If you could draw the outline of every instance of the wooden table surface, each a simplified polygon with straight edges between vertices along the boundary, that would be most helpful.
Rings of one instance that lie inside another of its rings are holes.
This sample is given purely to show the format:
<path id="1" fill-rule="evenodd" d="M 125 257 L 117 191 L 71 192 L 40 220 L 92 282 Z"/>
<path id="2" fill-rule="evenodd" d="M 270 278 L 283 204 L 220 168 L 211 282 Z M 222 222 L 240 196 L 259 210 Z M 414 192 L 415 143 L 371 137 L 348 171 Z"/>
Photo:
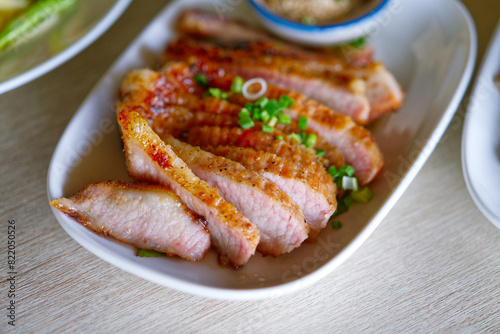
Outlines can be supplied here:
<path id="1" fill-rule="evenodd" d="M 13 328 L 8 323 L 7 227 L 9 220 L 15 220 L 17 248 L 16 305 L 16 329 L 19 333 L 42 332 L 58 333 L 67 332 L 203 332 L 294 333 L 307 332 L 500 332 L 500 232 L 477 209 L 467 191 L 462 174 L 460 153 L 464 105 L 446 132 L 446 140 L 440 143 L 410 187 L 369 239 L 345 263 L 310 288 L 271 300 L 240 302 L 213 300 L 182 293 L 154 284 L 118 269 L 88 252 L 67 235 L 54 218 L 47 201 L 46 180 L 49 161 L 60 136 L 73 114 L 100 77 L 129 43 L 168 1 L 135 1 L 111 29 L 78 56 L 41 78 L 0 96 L 0 148 L 1 220 L 2 280 L 0 291 L 0 333 Z M 499 0 L 464 0 L 476 22 L 479 43 L 478 58 L 480 62 L 500 14 Z"/>

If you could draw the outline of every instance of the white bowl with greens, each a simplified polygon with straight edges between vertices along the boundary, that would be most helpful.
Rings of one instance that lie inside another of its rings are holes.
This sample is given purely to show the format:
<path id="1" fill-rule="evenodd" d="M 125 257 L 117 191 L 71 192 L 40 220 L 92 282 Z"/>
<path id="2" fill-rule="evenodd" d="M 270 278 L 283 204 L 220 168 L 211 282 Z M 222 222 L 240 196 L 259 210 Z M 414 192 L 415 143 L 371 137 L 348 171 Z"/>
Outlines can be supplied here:
<path id="1" fill-rule="evenodd" d="M 73 57 L 93 42 L 112 25 L 128 6 L 132 0 L 39 0 L 35 1 L 21 0 L 11 0 L 0 4 L 0 94 L 13 89 L 30 81 L 50 71 Z M 9 11 L 18 7 L 16 15 L 6 24 L 2 24 L 2 19 L 6 17 Z"/>

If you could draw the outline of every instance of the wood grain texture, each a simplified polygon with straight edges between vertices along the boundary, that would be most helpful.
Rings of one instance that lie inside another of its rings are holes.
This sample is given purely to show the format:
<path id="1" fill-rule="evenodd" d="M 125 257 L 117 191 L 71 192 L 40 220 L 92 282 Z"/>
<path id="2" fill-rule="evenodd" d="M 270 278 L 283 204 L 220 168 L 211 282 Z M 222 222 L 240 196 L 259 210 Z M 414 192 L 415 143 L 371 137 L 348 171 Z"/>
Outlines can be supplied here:
<path id="1" fill-rule="evenodd" d="M 1 254 L 6 254 L 7 219 L 15 219 L 17 223 L 17 330 L 21 333 L 47 332 L 54 333 L 77 332 L 94 333 L 129 332 L 172 333 L 292 333 L 315 332 L 369 333 L 500 332 L 500 231 L 485 219 L 471 200 L 463 180 L 460 156 L 463 109 L 457 114 L 439 145 L 413 183 L 383 222 L 355 254 L 336 270 L 313 286 L 297 293 L 270 300 L 250 302 L 219 301 L 193 296 L 162 287 L 131 275 L 103 261 L 82 248 L 66 234 L 56 221 L 49 208 L 46 192 L 46 177 L 50 159 L 59 138 L 74 112 L 102 74 L 129 43 L 167 2 L 158 0 L 136 1 L 107 33 L 81 54 L 50 73 L 20 88 L 0 96 L 0 180 Z M 476 20 L 479 34 L 479 59 L 480 61 L 500 13 L 497 0 L 464 0 Z M 2 255 L 1 265 L 0 304 L 5 311 L 7 301 L 6 256 Z M 0 333 L 9 331 L 4 311 L 0 311 Z"/>

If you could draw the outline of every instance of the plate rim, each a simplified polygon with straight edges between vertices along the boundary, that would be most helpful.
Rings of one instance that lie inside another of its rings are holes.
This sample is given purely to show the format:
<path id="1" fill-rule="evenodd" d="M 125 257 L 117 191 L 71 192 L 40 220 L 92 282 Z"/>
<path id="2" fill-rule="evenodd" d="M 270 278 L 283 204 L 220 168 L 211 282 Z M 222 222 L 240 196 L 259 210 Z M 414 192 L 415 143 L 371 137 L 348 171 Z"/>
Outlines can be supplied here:
<path id="1" fill-rule="evenodd" d="M 314 271 L 292 281 L 265 288 L 221 288 L 208 286 L 181 280 L 164 273 L 159 274 L 144 266 L 123 258 L 123 255 L 117 254 L 110 256 L 105 252 L 97 254 L 94 250 L 87 247 L 86 243 L 95 243 L 93 240 L 84 240 L 80 243 L 80 236 L 74 237 L 71 231 L 61 223 L 60 219 L 70 219 L 54 208 L 50 207 L 56 218 L 65 231 L 82 246 L 98 257 L 134 275 L 178 291 L 210 298 L 226 300 L 257 300 L 276 297 L 294 292 L 323 278 L 350 257 L 366 240 L 373 232 L 393 207 L 412 182 L 429 157 L 444 133 L 457 109 L 470 81 L 476 60 L 477 48 L 477 37 L 474 22 L 465 6 L 457 0 L 448 0 L 449 4 L 454 4 L 461 14 L 468 29 L 468 48 L 467 59 L 464 63 L 464 70 L 456 89 L 448 103 L 447 107 L 439 121 L 431 133 L 429 138 L 412 165 L 382 206 L 378 210 L 370 221 L 336 256 Z M 66 135 L 70 125 L 79 114 L 79 110 L 84 106 L 91 97 L 95 89 L 103 84 L 121 58 L 123 54 L 118 57 L 101 78 L 70 120 L 56 147 L 48 168 L 47 183 L 47 193 L 49 201 L 55 197 L 51 195 L 50 182 L 50 177 L 56 153 L 61 149 L 62 143 L 61 139 Z M 150 24 L 144 28 L 144 32 L 154 23 L 158 16 L 162 16 L 175 1 L 168 4 L 152 19 Z M 129 45 L 135 44 L 141 37 L 141 32 Z M 140 270 L 144 270 L 154 275 L 146 277 Z M 101 245 L 96 243 L 98 248 L 105 249 Z M 171 282 L 176 284 L 166 284 L 165 281 Z M 140 269 L 138 272 L 131 269 Z"/>
<path id="2" fill-rule="evenodd" d="M 473 105 L 468 105 L 462 133 L 461 150 L 462 173 L 469 193 L 475 204 L 482 214 L 496 227 L 500 229 L 500 217 L 493 212 L 482 200 L 482 197 L 476 189 L 474 185 L 473 179 L 469 170 L 468 158 L 469 154 L 466 146 L 470 136 L 471 118 L 478 112 L 473 112 L 478 108 L 473 108 Z M 474 96 L 481 84 L 480 79 L 483 75 L 490 60 L 495 58 L 493 52 L 495 47 L 500 50 L 500 19 L 499 19 L 491 37 L 475 79 L 470 95 Z"/>
<path id="3" fill-rule="evenodd" d="M 132 0 L 117 0 L 111 8 L 101 20 L 91 29 L 87 33 L 61 52 L 47 59 L 40 64 L 22 73 L 0 83 L 0 94 L 10 91 L 38 78 L 51 71 L 71 59 L 90 45 L 109 29 L 128 7 Z"/>

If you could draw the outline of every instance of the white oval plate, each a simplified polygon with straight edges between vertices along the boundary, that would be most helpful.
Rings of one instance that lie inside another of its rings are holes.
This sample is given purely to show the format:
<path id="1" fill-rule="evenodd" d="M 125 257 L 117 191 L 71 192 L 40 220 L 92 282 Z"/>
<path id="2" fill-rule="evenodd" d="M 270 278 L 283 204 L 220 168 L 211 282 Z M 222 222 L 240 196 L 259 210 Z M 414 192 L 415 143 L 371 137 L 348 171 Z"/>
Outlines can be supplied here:
<path id="1" fill-rule="evenodd" d="M 83 246 L 96 255 L 128 272 L 165 286 L 194 294 L 223 299 L 256 299 L 276 296 L 305 287 L 324 277 L 343 262 L 367 239 L 393 206 L 414 178 L 440 139 L 451 119 L 468 85 L 475 61 L 476 39 L 474 24 L 464 7 L 456 0 L 401 1 L 387 20 L 380 22 L 380 33 L 372 40 L 378 56 L 398 78 L 407 94 L 404 106 L 395 114 L 387 117 L 373 127 L 373 133 L 386 157 L 386 166 L 377 180 L 371 187 L 375 198 L 366 205 L 351 208 L 350 212 L 342 216 L 344 227 L 338 231 L 328 228 L 322 231 L 317 242 L 304 245 L 288 254 L 275 258 L 256 255 L 240 270 L 223 269 L 217 264 L 215 252 L 211 251 L 202 262 L 192 263 L 173 258 L 137 258 L 134 248 L 89 231 L 74 220 L 54 209 L 55 216 L 67 233 Z M 188 7 L 206 7 L 221 14 L 230 15 L 253 21 L 246 6 L 231 7 L 226 1 L 195 0 L 179 0 L 169 4 L 130 46 L 103 77 L 77 112 L 64 133 L 54 153 L 48 173 L 48 200 L 64 196 L 70 196 L 88 184 L 109 179 L 128 180 L 120 137 L 115 118 L 114 104 L 120 82 L 128 70 L 143 66 L 155 67 L 168 41 L 174 37 L 171 26 L 181 9 Z"/>
<path id="2" fill-rule="evenodd" d="M 0 94 L 13 89 L 35 79 L 61 65 L 83 50 L 100 36 L 111 26 L 130 4 L 131 0 L 84 0 L 78 2 L 75 13 L 70 11 L 59 19 L 63 22 L 57 22 L 57 26 L 18 47 L 0 52 Z"/>
<path id="3" fill-rule="evenodd" d="M 491 41 L 475 83 L 469 102 L 463 131 L 462 144 L 462 165 L 465 180 L 472 198 L 483 214 L 496 226 L 500 229 L 500 94 L 500 90 L 494 83 L 494 77 L 500 73 L 500 20 L 495 31 L 496 32 Z"/>

